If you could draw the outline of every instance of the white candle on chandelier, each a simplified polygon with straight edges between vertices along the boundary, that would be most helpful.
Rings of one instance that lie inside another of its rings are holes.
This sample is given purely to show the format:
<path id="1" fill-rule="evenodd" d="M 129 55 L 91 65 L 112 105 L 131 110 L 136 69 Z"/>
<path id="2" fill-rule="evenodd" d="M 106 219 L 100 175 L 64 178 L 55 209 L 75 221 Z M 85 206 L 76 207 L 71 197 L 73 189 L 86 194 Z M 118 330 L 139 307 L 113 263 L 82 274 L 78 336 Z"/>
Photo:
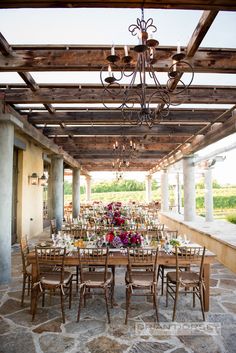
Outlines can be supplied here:
<path id="1" fill-rule="evenodd" d="M 118 146 L 118 141 L 116 140 L 115 145 L 116 149 Z"/>
<path id="2" fill-rule="evenodd" d="M 126 44 L 124 47 L 125 56 L 128 56 L 128 48 Z"/>
<path id="3" fill-rule="evenodd" d="M 173 71 L 177 71 L 177 69 L 176 65 L 177 61 L 175 60 L 173 60 Z"/>
<path id="4" fill-rule="evenodd" d="M 110 63 L 108 66 L 108 72 L 110 78 L 112 75 L 112 71 Z"/>
<path id="5" fill-rule="evenodd" d="M 114 151 L 116 147 L 114 143 L 113 145 L 113 149 Z"/>
<path id="6" fill-rule="evenodd" d="M 131 139 L 130 142 L 130 147 L 132 148 L 133 143 Z"/>
<path id="7" fill-rule="evenodd" d="M 142 44 L 142 31 L 139 31 L 138 36 L 139 40 L 139 44 Z"/>
<path id="8" fill-rule="evenodd" d="M 115 55 L 115 49 L 114 45 L 112 45 L 111 50 L 111 55 Z"/>
<path id="9" fill-rule="evenodd" d="M 135 151 L 136 148 L 136 144 L 134 142 L 133 147 Z"/>
<path id="10" fill-rule="evenodd" d="M 177 45 L 177 54 L 181 52 L 180 42 L 178 40 Z"/>

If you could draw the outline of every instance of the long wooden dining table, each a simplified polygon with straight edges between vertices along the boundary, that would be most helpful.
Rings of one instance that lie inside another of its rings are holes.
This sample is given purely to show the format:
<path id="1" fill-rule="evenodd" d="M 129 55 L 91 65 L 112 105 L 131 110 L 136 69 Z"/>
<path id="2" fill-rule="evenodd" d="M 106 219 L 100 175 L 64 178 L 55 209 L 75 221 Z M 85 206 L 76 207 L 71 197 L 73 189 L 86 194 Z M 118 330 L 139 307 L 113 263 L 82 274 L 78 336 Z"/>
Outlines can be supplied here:
<path id="1" fill-rule="evenodd" d="M 205 312 L 209 311 L 210 284 L 210 265 L 216 261 L 216 255 L 212 253 L 207 251 L 205 255 L 203 273 L 205 285 L 204 294 L 204 310 Z M 111 251 L 109 257 L 109 265 L 118 266 L 127 266 L 128 260 L 127 252 L 123 250 L 119 251 Z M 176 262 L 175 254 L 168 254 L 163 251 L 159 251 L 158 256 L 158 265 L 168 265 L 175 266 Z M 79 261 L 77 251 L 68 254 L 65 258 L 65 266 L 79 266 Z M 35 253 L 31 251 L 28 255 L 28 261 L 32 266 L 32 282 L 34 283 L 37 279 L 37 274 Z M 35 296 L 34 290 L 32 290 L 31 303 L 32 308 L 34 304 Z M 183 266 L 187 264 L 186 260 L 179 258 L 179 265 Z M 194 259 L 194 264 L 198 263 L 200 264 L 201 259 L 199 256 L 199 260 Z M 100 265 L 98 256 L 98 261 L 95 263 L 93 260 L 93 265 Z"/>

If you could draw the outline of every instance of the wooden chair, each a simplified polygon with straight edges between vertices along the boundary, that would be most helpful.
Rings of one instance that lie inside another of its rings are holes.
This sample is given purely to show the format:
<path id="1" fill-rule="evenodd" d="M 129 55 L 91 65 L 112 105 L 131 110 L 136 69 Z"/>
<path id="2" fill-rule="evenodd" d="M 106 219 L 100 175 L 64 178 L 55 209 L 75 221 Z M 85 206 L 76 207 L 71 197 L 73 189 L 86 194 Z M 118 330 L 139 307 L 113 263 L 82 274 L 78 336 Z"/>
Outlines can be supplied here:
<path id="1" fill-rule="evenodd" d="M 163 295 L 164 291 L 164 284 L 166 283 L 165 278 L 165 270 L 175 269 L 175 266 L 167 265 L 160 265 L 158 269 L 157 280 L 158 281 L 160 276 L 161 280 L 161 295 Z M 176 239 L 178 236 L 178 231 L 176 230 L 167 230 L 163 231 L 163 233 L 164 236 L 166 241 L 170 241 L 172 239 Z"/>
<path id="2" fill-rule="evenodd" d="M 176 310 L 178 297 L 182 287 L 184 289 L 183 293 L 185 294 L 192 293 L 193 297 L 193 307 L 195 307 L 195 296 L 197 295 L 200 301 L 203 319 L 205 322 L 205 317 L 203 301 L 204 280 L 203 277 L 203 268 L 205 252 L 205 248 L 197 247 L 175 247 L 176 261 L 176 270 L 168 272 L 166 278 L 167 276 L 166 302 L 166 306 L 168 306 L 168 294 L 174 299 L 174 304 L 172 320 L 173 321 L 175 320 Z M 181 259 L 186 261 L 186 265 L 191 265 L 196 264 L 196 260 L 200 261 L 199 260 L 199 256 L 201 258 L 201 262 L 199 268 L 199 272 L 194 271 L 190 270 L 184 271 L 180 271 L 179 260 Z"/>
<path id="3" fill-rule="evenodd" d="M 155 227 L 157 239 L 159 241 L 161 239 L 162 239 L 164 232 L 164 224 L 160 224 L 162 223 L 159 224 L 156 226 Z"/>
<path id="4" fill-rule="evenodd" d="M 84 249 L 78 248 L 78 252 L 80 275 L 80 297 L 78 310 L 77 321 L 79 323 L 82 304 L 86 305 L 86 296 L 91 294 L 91 290 L 97 289 L 101 289 L 104 294 L 105 299 L 108 322 L 110 324 L 110 315 L 108 301 L 110 296 L 111 307 L 113 307 L 113 299 L 114 289 L 113 278 L 112 273 L 108 269 L 109 248 L 86 248 Z"/>
<path id="5" fill-rule="evenodd" d="M 52 237 L 52 234 L 56 234 L 57 232 L 56 224 L 56 220 L 55 219 L 51 219 L 53 220 L 50 220 L 50 234 Z"/>
<path id="6" fill-rule="evenodd" d="M 55 296 L 56 291 L 59 290 L 61 302 L 62 322 L 65 323 L 64 300 L 65 298 L 69 297 L 69 308 L 71 308 L 72 288 L 72 274 L 68 271 L 64 271 L 64 261 L 66 254 L 66 248 L 39 247 L 35 246 L 35 251 L 37 271 L 37 280 L 34 284 L 34 289 L 36 298 L 35 300 L 35 304 L 32 311 L 32 321 L 34 320 L 37 308 L 37 301 L 40 294 L 42 294 L 42 306 L 44 306 L 45 300 L 45 293 L 47 290 L 51 296 L 52 292 Z M 47 272 L 45 272 L 45 268 L 47 268 Z"/>
<path id="7" fill-rule="evenodd" d="M 32 280 L 31 265 L 29 265 L 27 261 L 27 256 L 29 252 L 29 248 L 28 241 L 26 236 L 22 236 L 20 240 L 20 244 L 22 261 L 22 265 L 23 281 L 22 289 L 21 302 L 21 306 L 23 306 L 24 302 L 25 291 L 27 288 L 27 292 L 28 296 L 30 295 Z"/>
<path id="8" fill-rule="evenodd" d="M 126 284 L 126 313 L 125 324 L 127 324 L 130 307 L 131 295 L 142 296 L 152 296 L 157 322 L 158 320 L 157 297 L 157 265 L 158 249 L 155 250 L 151 249 L 136 248 L 130 249 L 128 247 L 128 266 L 125 278 Z"/>

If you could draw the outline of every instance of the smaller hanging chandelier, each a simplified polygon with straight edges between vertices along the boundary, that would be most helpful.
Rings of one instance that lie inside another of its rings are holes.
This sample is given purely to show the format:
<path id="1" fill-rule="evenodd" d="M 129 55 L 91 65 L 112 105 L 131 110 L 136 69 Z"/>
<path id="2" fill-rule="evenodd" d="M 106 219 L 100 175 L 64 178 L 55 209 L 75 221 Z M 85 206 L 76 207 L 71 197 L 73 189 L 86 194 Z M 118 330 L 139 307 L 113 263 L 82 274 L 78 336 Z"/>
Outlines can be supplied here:
<path id="1" fill-rule="evenodd" d="M 137 18 L 137 23 L 130 25 L 128 29 L 131 34 L 138 37 L 139 43 L 133 49 L 135 57 L 130 54 L 127 46 L 124 46 L 124 55 L 122 59 L 117 54 L 113 45 L 110 54 L 106 59 L 108 63 L 103 67 L 100 73 L 100 79 L 104 89 L 103 94 L 103 105 L 109 109 L 117 109 L 121 110 L 125 122 L 136 125 L 146 125 L 150 128 L 168 116 L 171 105 L 175 105 L 182 104 L 175 97 L 185 91 L 191 84 L 193 80 L 194 74 L 192 66 L 185 60 L 185 55 L 181 50 L 180 46 L 177 47 L 177 52 L 172 57 L 172 63 L 168 70 L 168 79 L 165 86 L 161 84 L 157 76 L 155 65 L 158 62 L 156 49 L 159 44 L 157 40 L 153 38 L 153 34 L 157 31 L 157 27 L 153 23 L 153 19 L 144 20 L 144 12 L 142 8 L 142 19 Z M 119 102 L 117 108 L 111 108 L 106 103 L 112 100 Z M 184 82 L 182 76 L 185 71 L 190 74 L 187 84 Z M 130 80 L 128 84 L 123 81 L 128 79 Z"/>
<path id="2" fill-rule="evenodd" d="M 124 170 L 130 166 L 130 160 L 137 157 L 137 148 L 136 143 L 131 140 L 129 142 L 128 140 L 125 136 L 121 136 L 119 143 L 117 139 L 113 145 L 113 152 L 114 160 L 112 163 L 112 167 L 118 171 Z"/>

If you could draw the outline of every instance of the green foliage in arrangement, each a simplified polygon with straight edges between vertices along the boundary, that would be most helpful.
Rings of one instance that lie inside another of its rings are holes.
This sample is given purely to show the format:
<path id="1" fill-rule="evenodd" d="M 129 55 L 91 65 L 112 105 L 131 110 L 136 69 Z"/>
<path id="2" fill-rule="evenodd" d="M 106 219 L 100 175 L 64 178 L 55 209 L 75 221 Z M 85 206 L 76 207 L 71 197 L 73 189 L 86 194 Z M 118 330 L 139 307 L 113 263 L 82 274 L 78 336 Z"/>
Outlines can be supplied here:
<path id="1" fill-rule="evenodd" d="M 236 224 L 236 212 L 235 214 L 231 214 L 226 217 L 227 221 L 231 223 Z"/>

